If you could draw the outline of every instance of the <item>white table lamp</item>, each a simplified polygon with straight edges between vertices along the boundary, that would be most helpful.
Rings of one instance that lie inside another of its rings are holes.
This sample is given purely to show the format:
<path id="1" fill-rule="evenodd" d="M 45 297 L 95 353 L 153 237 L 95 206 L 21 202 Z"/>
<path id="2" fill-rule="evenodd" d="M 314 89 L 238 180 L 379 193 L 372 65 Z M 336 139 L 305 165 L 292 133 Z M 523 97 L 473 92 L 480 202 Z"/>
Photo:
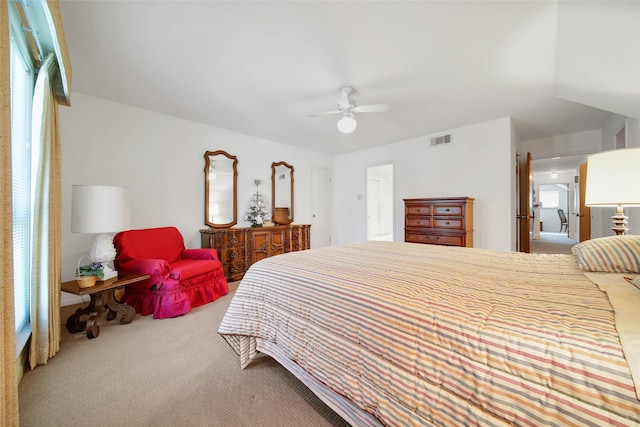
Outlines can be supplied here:
<path id="1" fill-rule="evenodd" d="M 96 234 L 95 238 L 90 250 L 89 255 L 93 262 L 102 262 L 104 276 L 101 280 L 107 280 L 117 277 L 117 272 L 108 267 L 117 254 L 113 243 L 113 234 L 130 228 L 130 210 L 129 193 L 127 188 L 111 186 L 87 185 L 72 185 L 72 211 L 71 232 Z"/>
<path id="2" fill-rule="evenodd" d="M 587 171 L 585 205 L 593 207 L 617 207 L 616 214 L 612 216 L 614 226 L 612 228 L 617 235 L 621 235 L 627 232 L 628 217 L 624 213 L 623 207 L 640 206 L 640 148 L 631 148 L 602 152 L 589 156 L 587 160 Z"/>

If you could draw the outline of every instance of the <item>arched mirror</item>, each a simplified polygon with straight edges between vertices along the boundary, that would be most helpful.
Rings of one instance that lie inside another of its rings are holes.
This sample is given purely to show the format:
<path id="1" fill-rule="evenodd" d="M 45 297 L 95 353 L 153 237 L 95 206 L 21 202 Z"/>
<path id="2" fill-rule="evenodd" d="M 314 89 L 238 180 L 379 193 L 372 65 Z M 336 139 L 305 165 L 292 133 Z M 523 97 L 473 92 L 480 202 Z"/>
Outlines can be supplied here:
<path id="1" fill-rule="evenodd" d="M 285 162 L 274 162 L 272 165 L 272 221 L 277 224 L 290 224 L 294 218 L 294 193 L 293 186 L 294 180 L 293 176 L 294 168 Z"/>
<path id="2" fill-rule="evenodd" d="M 237 224 L 237 157 L 229 154 L 224 151 L 207 151 L 204 156 L 205 160 L 205 224 L 214 228 L 226 228 Z"/>

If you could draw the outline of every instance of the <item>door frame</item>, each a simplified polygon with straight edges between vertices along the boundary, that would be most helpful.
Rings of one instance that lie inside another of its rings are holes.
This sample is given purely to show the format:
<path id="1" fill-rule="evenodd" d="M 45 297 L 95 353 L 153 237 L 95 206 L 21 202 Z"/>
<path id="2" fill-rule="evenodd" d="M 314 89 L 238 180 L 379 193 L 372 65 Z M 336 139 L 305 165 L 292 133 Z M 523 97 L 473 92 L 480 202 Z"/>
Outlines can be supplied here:
<path id="1" fill-rule="evenodd" d="M 370 239 L 369 232 L 369 222 L 371 216 L 369 210 L 369 180 L 370 178 L 369 173 L 370 169 L 377 168 L 384 166 L 391 166 L 391 185 L 390 210 L 391 208 L 390 217 L 391 240 L 394 241 L 396 236 L 395 227 L 395 207 L 396 181 L 395 176 L 396 170 L 394 161 L 386 161 L 373 164 L 366 165 L 366 195 L 367 193 L 366 202 L 366 236 L 368 241 Z"/>
<path id="2" fill-rule="evenodd" d="M 530 253 L 531 247 L 531 195 L 533 190 L 532 179 L 532 156 L 530 152 L 527 152 L 526 156 L 516 154 L 516 165 L 517 195 L 516 230 L 516 250 L 520 252 Z"/>

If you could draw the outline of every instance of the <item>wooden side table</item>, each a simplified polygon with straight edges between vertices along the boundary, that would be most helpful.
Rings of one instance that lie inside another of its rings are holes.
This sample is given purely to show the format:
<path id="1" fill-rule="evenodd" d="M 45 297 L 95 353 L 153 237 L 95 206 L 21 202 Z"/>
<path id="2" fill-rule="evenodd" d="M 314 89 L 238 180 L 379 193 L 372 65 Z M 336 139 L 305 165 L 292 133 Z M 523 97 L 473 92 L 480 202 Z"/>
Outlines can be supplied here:
<path id="1" fill-rule="evenodd" d="M 88 295 L 92 298 L 87 306 L 79 309 L 67 319 L 66 325 L 68 330 L 72 333 L 86 332 L 88 339 L 96 338 L 100 332 L 100 328 L 98 322 L 99 317 L 108 309 L 107 320 L 113 320 L 116 316 L 118 312 L 122 312 L 122 316 L 120 320 L 120 324 L 126 324 L 131 323 L 135 316 L 135 311 L 132 307 L 120 302 L 115 298 L 114 294 L 117 289 L 129 284 L 141 281 L 150 278 L 150 275 L 143 275 L 134 273 L 120 272 L 118 277 L 102 282 L 97 282 L 97 284 L 88 288 L 80 288 L 76 280 L 61 283 L 61 290 L 77 295 Z M 86 320 L 82 320 L 84 316 L 88 316 Z"/>

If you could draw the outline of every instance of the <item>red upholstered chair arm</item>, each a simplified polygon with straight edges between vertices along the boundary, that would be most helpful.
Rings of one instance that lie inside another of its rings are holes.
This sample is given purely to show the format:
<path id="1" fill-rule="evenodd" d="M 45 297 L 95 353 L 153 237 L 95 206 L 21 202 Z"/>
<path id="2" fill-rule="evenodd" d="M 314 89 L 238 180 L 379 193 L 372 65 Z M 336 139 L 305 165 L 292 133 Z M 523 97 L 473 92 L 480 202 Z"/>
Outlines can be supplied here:
<path id="1" fill-rule="evenodd" d="M 120 260 L 118 263 L 118 269 L 121 271 L 131 272 L 141 274 L 147 274 L 151 275 L 151 279 L 155 281 L 158 280 L 163 280 L 169 277 L 171 270 L 169 265 L 165 260 L 157 259 L 131 259 L 127 260 Z"/>
<path id="2" fill-rule="evenodd" d="M 182 259 L 201 260 L 219 260 L 218 255 L 216 249 L 208 248 L 204 248 L 200 249 L 184 249 L 182 253 Z"/>

